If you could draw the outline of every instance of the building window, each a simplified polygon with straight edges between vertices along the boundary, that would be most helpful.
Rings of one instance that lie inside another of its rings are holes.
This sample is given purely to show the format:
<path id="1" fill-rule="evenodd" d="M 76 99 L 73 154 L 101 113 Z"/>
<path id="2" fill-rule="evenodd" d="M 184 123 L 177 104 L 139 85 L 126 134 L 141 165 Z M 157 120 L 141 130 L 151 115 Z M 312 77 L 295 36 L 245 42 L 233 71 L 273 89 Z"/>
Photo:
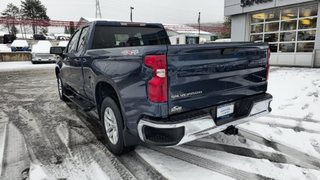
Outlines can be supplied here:
<path id="1" fill-rule="evenodd" d="M 283 9 L 281 12 L 281 20 L 285 20 L 296 19 L 298 16 L 298 8 L 291 8 L 287 9 Z"/>
<path id="2" fill-rule="evenodd" d="M 299 22 L 299 29 L 312 29 L 317 27 L 317 18 L 310 17 L 312 18 L 308 18 L 300 19 Z"/>
<path id="3" fill-rule="evenodd" d="M 282 8 L 255 13 L 250 15 L 251 22 L 250 23 L 250 41 L 257 42 L 267 42 L 270 44 L 270 48 L 272 52 L 286 53 L 303 52 L 312 52 L 314 48 L 316 34 L 318 10 L 317 5 L 309 5 L 307 6 L 296 7 L 288 8 Z"/>

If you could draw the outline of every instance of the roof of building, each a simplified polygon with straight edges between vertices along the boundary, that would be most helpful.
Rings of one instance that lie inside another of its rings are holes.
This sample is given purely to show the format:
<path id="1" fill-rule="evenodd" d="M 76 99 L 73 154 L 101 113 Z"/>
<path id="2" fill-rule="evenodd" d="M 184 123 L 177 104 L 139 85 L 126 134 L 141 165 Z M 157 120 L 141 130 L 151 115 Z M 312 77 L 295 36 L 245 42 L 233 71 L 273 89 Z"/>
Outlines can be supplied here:
<path id="1" fill-rule="evenodd" d="M 163 24 L 165 28 L 167 31 L 171 31 L 181 34 L 198 34 L 199 32 L 199 30 L 198 29 L 187 25 L 181 24 Z M 200 34 L 205 35 L 211 35 L 212 33 L 206 31 L 200 30 Z"/>

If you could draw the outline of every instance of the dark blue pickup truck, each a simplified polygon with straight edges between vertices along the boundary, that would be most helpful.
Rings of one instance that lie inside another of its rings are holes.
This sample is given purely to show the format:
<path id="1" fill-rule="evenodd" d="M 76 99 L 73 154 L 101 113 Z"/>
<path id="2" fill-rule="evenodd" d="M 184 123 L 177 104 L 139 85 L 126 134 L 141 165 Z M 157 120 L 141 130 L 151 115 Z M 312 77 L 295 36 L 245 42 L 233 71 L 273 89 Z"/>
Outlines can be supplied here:
<path id="1" fill-rule="evenodd" d="M 179 145 L 200 138 L 222 131 L 266 114 L 271 111 L 270 104 L 272 96 L 266 93 L 269 67 L 269 54 L 268 45 L 263 43 L 249 43 L 245 42 L 204 44 L 205 45 L 170 45 L 169 39 L 165 30 L 161 24 L 102 21 L 97 20 L 84 25 L 74 33 L 68 45 L 64 50 L 60 47 L 51 47 L 51 53 L 61 57 L 56 66 L 56 73 L 60 98 L 65 101 L 70 100 L 86 111 L 97 111 L 105 133 L 107 146 L 113 153 L 118 154 L 126 152 L 142 141 L 152 145 L 167 146 Z"/>

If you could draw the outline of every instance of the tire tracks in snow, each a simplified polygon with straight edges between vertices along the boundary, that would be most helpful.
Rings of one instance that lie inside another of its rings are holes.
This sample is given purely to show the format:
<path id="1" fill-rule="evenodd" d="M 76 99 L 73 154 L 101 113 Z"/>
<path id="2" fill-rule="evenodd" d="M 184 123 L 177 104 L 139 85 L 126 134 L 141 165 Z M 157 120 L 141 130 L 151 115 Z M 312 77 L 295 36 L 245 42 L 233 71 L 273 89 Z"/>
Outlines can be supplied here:
<path id="1" fill-rule="evenodd" d="M 139 154 L 134 151 L 130 152 L 130 153 L 119 156 L 118 158 L 121 163 L 138 179 L 142 179 L 159 180 L 166 180 L 166 178 L 142 158 Z"/>
<path id="2" fill-rule="evenodd" d="M 236 179 L 257 180 L 267 180 L 272 179 L 272 178 L 261 175 L 248 172 L 237 169 L 234 168 L 202 157 L 173 148 L 163 148 L 148 146 L 149 149 L 153 150 L 166 155 L 179 159 L 206 169 L 231 177 Z"/>
<path id="3" fill-rule="evenodd" d="M 307 167 L 313 167 L 313 169 L 315 169 L 319 170 L 320 168 L 320 160 L 317 158 L 309 155 L 296 149 L 285 145 L 275 141 L 271 141 L 253 132 L 246 130 L 242 128 L 239 128 L 239 136 L 249 139 L 256 142 L 272 148 L 275 150 L 285 154 L 292 157 L 293 158 L 298 160 L 299 164 L 300 164 Z"/>
<path id="4" fill-rule="evenodd" d="M 284 116 L 278 115 L 270 114 L 265 117 L 275 118 L 278 118 L 286 120 L 292 120 L 300 122 L 306 121 L 304 122 L 319 123 L 320 123 L 320 120 L 313 119 L 308 117 L 308 116 L 303 118 L 299 118 L 293 117 Z"/>
<path id="5" fill-rule="evenodd" d="M 130 171 L 133 176 L 138 179 L 166 180 L 166 178 L 149 164 L 138 154 L 134 151 L 131 152 L 120 156 L 116 156 L 121 163 L 126 167 L 126 169 Z M 98 115 L 93 112 L 84 112 L 80 111 L 76 106 L 75 108 L 72 104 L 68 104 L 68 105 L 79 118 L 85 125 L 85 126 L 89 128 L 90 130 L 101 143 L 96 143 L 96 146 L 101 147 L 99 148 L 104 149 L 109 152 L 103 144 L 104 137 L 101 125 L 100 126 L 99 121 L 97 116 Z M 90 137 L 89 132 L 81 128 L 79 128 L 75 127 L 80 125 L 73 126 L 75 125 L 74 122 L 71 128 L 80 134 L 84 137 L 89 138 L 88 141 L 90 141 L 95 137 Z"/>
<path id="6" fill-rule="evenodd" d="M 12 180 L 23 179 L 22 175 L 21 173 L 30 167 L 30 161 L 28 151 L 27 152 L 25 141 L 22 135 L 16 127 L 11 123 L 9 123 L 7 129 L 6 145 L 4 149 L 3 169 L 1 177 L 2 177 L 7 180 Z"/>
<path id="7" fill-rule="evenodd" d="M 291 157 L 284 154 L 262 151 L 243 147 L 233 146 L 225 144 L 221 144 L 204 141 L 194 141 L 184 145 L 182 146 L 190 146 L 200 148 L 213 150 L 218 151 L 226 152 L 231 154 L 258 159 L 264 159 L 268 160 L 273 163 L 291 164 L 297 166 L 297 167 L 308 168 L 314 168 L 314 166 L 310 166 L 309 164 L 303 163 Z"/>
<path id="8" fill-rule="evenodd" d="M 65 147 L 69 150 L 69 154 L 74 158 L 80 159 L 84 166 L 86 162 L 92 162 L 96 164 L 100 167 L 100 172 L 105 174 L 112 179 L 118 179 L 118 175 L 122 179 L 128 180 L 135 179 L 134 175 L 117 159 L 117 157 L 107 150 L 107 149 L 94 135 L 88 128 L 88 127 L 79 122 L 77 122 L 74 120 L 70 120 L 64 125 L 58 127 L 57 131 L 61 140 L 63 141 Z M 118 172 L 114 175 L 112 175 L 112 172 L 116 172 L 114 171 Z"/>
<path id="9" fill-rule="evenodd" d="M 253 121 L 249 123 L 253 123 L 265 125 L 272 127 L 277 127 L 287 129 L 291 129 L 295 131 L 296 132 L 304 132 L 316 134 L 320 134 L 320 124 L 315 124 L 315 122 L 313 127 L 319 127 L 319 130 L 315 129 L 311 129 L 307 127 L 303 127 L 303 122 L 297 122 L 299 123 L 295 125 L 285 124 L 271 122 L 265 121 L 267 122 L 257 121 Z"/>

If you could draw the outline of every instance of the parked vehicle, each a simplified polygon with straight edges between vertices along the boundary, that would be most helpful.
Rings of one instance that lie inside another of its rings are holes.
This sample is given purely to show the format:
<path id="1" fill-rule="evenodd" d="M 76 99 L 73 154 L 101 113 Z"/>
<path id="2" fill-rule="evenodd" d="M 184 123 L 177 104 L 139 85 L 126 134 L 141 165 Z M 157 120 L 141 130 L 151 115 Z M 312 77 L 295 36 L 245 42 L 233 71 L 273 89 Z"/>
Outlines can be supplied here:
<path id="1" fill-rule="evenodd" d="M 44 35 L 40 34 L 34 34 L 33 37 L 34 40 L 46 40 L 46 37 Z"/>
<path id="2" fill-rule="evenodd" d="M 30 51 L 28 42 L 25 40 L 14 40 L 12 44 L 11 43 L 11 48 L 12 52 L 21 51 Z"/>
<path id="3" fill-rule="evenodd" d="M 5 34 L 3 37 L 3 43 L 6 44 L 12 43 L 16 38 L 16 36 L 12 34 Z"/>
<path id="4" fill-rule="evenodd" d="M 104 128 L 106 143 L 111 152 L 119 154 L 129 151 L 141 141 L 154 145 L 165 146 L 171 146 L 178 145 L 225 130 L 266 114 L 271 111 L 270 104 L 272 96 L 266 92 L 268 83 L 269 57 L 268 45 L 263 43 L 222 43 L 198 45 L 181 45 L 171 46 L 165 28 L 160 24 L 101 21 L 97 20 L 86 25 L 76 31 L 73 35 L 64 52 L 62 47 L 51 47 L 51 53 L 61 56 L 61 60 L 58 61 L 55 69 L 60 97 L 62 101 L 70 100 L 86 111 L 96 111 Z"/>
<path id="5" fill-rule="evenodd" d="M 216 39 L 215 42 L 231 42 L 231 39 Z"/>
<path id="6" fill-rule="evenodd" d="M 31 53 L 32 55 L 32 63 L 34 64 L 40 62 L 55 62 L 56 60 L 54 55 L 50 54 L 50 48 L 52 47 L 52 43 L 51 45 L 50 41 L 44 40 L 39 40 L 37 44 L 33 45 Z"/>
<path id="7" fill-rule="evenodd" d="M 59 41 L 58 46 L 61 47 L 66 47 L 68 45 L 68 41 Z"/>

